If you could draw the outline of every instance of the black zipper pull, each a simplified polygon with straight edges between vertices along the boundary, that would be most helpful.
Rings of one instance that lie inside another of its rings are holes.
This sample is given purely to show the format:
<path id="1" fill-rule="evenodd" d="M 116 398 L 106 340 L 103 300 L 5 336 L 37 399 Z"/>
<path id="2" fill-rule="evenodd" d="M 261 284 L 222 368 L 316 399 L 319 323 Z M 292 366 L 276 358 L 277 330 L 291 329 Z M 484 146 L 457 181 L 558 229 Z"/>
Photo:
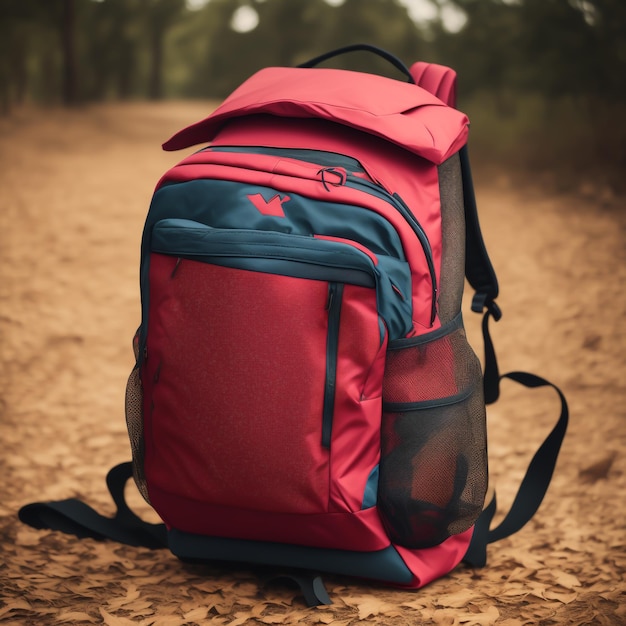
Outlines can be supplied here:
<path id="1" fill-rule="evenodd" d="M 345 185 L 347 178 L 347 173 L 345 169 L 336 167 L 327 167 L 319 170 L 317 174 L 321 176 L 321 180 L 326 190 L 330 191 L 329 185 L 337 187 Z M 328 180 L 328 177 L 332 175 L 332 176 L 337 178 Z"/>

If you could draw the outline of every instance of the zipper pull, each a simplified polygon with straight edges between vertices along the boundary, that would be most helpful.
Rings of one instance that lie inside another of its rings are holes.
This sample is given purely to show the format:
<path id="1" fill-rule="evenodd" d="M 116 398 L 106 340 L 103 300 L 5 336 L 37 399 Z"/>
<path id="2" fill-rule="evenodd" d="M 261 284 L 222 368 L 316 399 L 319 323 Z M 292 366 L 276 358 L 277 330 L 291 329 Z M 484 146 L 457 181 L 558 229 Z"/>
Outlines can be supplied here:
<path id="1" fill-rule="evenodd" d="M 333 284 L 331 283 L 329 284 L 328 297 L 326 307 L 326 311 L 330 311 L 332 309 L 332 305 L 333 303 L 335 290 L 333 288 Z"/>
<path id="2" fill-rule="evenodd" d="M 171 273 L 170 278 L 171 279 L 173 279 L 178 270 L 180 265 L 182 261 L 182 257 L 178 257 L 176 261 L 176 263 Z"/>
<path id="3" fill-rule="evenodd" d="M 345 185 L 347 178 L 347 171 L 343 168 L 333 167 L 321 168 L 317 173 L 321 177 L 321 181 L 327 191 L 330 191 L 329 185 L 337 187 Z"/>

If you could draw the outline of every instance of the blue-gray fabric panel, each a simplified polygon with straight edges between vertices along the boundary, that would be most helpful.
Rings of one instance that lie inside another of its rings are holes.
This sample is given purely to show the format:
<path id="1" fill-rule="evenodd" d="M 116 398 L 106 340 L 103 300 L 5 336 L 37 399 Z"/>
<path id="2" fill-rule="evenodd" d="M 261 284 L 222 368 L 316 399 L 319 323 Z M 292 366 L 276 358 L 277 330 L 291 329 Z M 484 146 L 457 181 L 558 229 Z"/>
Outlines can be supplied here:
<path id="1" fill-rule="evenodd" d="M 248 196 L 260 193 L 268 201 L 277 194 L 276 190 L 262 186 L 251 185 L 228 181 L 202 179 L 166 185 L 155 193 L 146 225 L 148 233 L 160 219 L 177 217 L 197 221 L 218 228 L 244 228 L 250 230 L 261 230 L 303 235 L 317 234 L 340 237 L 360 242 L 377 255 L 382 254 L 405 260 L 405 256 L 398 233 L 390 223 L 377 213 L 357 206 L 312 200 L 294 193 L 280 193 L 281 197 L 288 195 L 290 199 L 281 205 L 285 216 L 264 215 L 255 208 Z"/>
<path id="2" fill-rule="evenodd" d="M 377 464 L 370 473 L 367 480 L 361 509 L 371 508 L 377 504 L 378 494 L 379 470 L 379 465 Z"/>
<path id="3" fill-rule="evenodd" d="M 165 219 L 156 224 L 153 230 L 151 245 L 153 251 L 212 262 L 213 257 L 216 264 L 256 271 L 265 271 L 299 277 L 332 280 L 366 286 L 376 286 L 377 304 L 380 315 L 384 318 L 391 339 L 405 336 L 411 330 L 411 282 L 410 269 L 406 261 L 384 256 L 377 257 L 377 264 L 364 252 L 349 244 L 306 236 L 274 232 L 243 229 L 219 229 L 187 219 Z M 319 266 L 330 269 L 326 275 L 318 270 Z M 337 275 L 336 269 L 347 271 Z"/>
<path id="4" fill-rule="evenodd" d="M 400 584 L 409 584 L 414 577 L 394 547 L 390 546 L 380 551 L 364 552 L 318 548 L 268 542 L 241 540 L 195 535 L 171 529 L 168 534 L 169 549 L 179 558 L 202 561 L 222 560 L 276 566 L 295 567 Z"/>

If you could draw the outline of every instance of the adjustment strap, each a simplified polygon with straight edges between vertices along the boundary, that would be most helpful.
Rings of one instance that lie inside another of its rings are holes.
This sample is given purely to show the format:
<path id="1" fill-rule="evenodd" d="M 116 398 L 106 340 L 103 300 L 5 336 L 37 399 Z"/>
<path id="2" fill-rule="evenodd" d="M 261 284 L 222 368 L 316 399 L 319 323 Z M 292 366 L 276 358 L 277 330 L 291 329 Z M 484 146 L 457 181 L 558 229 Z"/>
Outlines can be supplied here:
<path id="1" fill-rule="evenodd" d="M 482 311 L 483 307 L 487 307 L 482 320 L 482 329 L 484 348 L 484 370 L 483 377 L 484 399 L 486 405 L 494 403 L 499 398 L 500 392 L 500 377 L 495 348 L 489 330 L 489 320 L 491 316 L 496 322 L 501 319 L 502 313 L 497 304 L 493 301 L 486 302 L 481 298 L 480 309 L 472 309 Z M 480 294 L 477 293 L 474 298 L 475 302 Z"/>
<path id="2" fill-rule="evenodd" d="M 566 433 L 569 417 L 569 410 L 565 396 L 558 387 L 541 377 L 525 372 L 510 372 L 499 379 L 507 378 L 529 388 L 549 386 L 555 390 L 561 402 L 561 411 L 555 426 L 532 458 L 510 510 L 500 524 L 493 529 L 488 529 L 496 509 L 495 494 L 493 500 L 480 516 L 476 524 L 474 533 L 464 561 L 473 566 L 480 567 L 485 566 L 487 545 L 516 533 L 530 521 L 541 504 L 551 481 L 562 443 Z"/>
<path id="3" fill-rule="evenodd" d="M 80 500 L 70 499 L 60 501 L 31 503 L 21 508 L 18 513 L 19 519 L 24 523 L 38 529 L 51 529 L 74 535 L 80 538 L 110 539 L 123 544 L 154 549 L 167 547 L 167 532 L 164 524 L 152 524 L 144 521 L 131 511 L 125 500 L 124 491 L 126 483 L 132 476 L 132 463 L 126 462 L 112 468 L 107 475 L 106 480 L 109 491 L 118 509 L 113 518 L 105 517 Z"/>
<path id="4" fill-rule="evenodd" d="M 307 607 L 312 607 L 324 605 L 331 605 L 332 602 L 325 587 L 324 583 L 320 575 L 303 570 L 299 571 L 294 570 L 292 571 L 282 571 L 272 572 L 262 578 L 265 584 L 280 580 L 288 580 L 296 584 L 300 590 L 306 603 Z"/>

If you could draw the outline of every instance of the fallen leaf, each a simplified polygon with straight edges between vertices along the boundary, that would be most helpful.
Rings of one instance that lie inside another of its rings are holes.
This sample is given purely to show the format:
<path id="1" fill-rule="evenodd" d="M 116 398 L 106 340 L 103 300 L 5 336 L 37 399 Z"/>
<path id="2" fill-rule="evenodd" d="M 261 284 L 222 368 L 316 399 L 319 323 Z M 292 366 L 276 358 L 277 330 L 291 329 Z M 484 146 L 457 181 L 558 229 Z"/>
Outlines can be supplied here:
<path id="1" fill-rule="evenodd" d="M 459 615 L 458 619 L 460 624 L 464 624 L 468 626 L 490 626 L 496 623 L 500 615 L 500 613 L 495 606 L 490 606 L 486 611 L 479 613 L 473 613 L 470 615 Z"/>
<path id="2" fill-rule="evenodd" d="M 120 616 L 116 616 L 107 612 L 107 611 L 100 606 L 99 610 L 102 617 L 106 626 L 136 626 L 135 622 L 127 618 Z"/>
<path id="3" fill-rule="evenodd" d="M 373 596 L 360 597 L 352 599 L 352 601 L 348 600 L 349 604 L 355 604 L 358 610 L 360 620 L 363 620 L 373 616 L 384 614 L 391 617 L 399 614 L 399 608 L 397 604 L 392 604 Z"/>
<path id="4" fill-rule="evenodd" d="M 9 613 L 16 610 L 31 610 L 31 605 L 26 601 L 19 598 L 14 600 L 9 601 L 2 607 L 0 607 L 0 617 Z"/>
<path id="5" fill-rule="evenodd" d="M 190 621 L 200 621 L 205 619 L 208 614 L 209 610 L 207 607 L 199 607 L 185 613 L 183 616 L 185 620 Z"/>
<path id="6" fill-rule="evenodd" d="M 614 461 L 617 456 L 617 452 L 613 451 L 609 456 L 583 469 L 579 470 L 579 478 L 583 484 L 593 484 L 599 481 L 607 478 Z"/>
<path id="7" fill-rule="evenodd" d="M 157 616 L 153 618 L 148 618 L 146 626 L 182 626 L 187 623 L 183 618 L 177 615 L 165 615 L 163 616 Z"/>
<path id="8" fill-rule="evenodd" d="M 580 587 L 581 583 L 578 578 L 574 575 L 563 571 L 552 571 L 552 576 L 553 574 L 555 584 L 556 584 L 566 589 L 572 589 L 576 587 Z"/>
<path id="9" fill-rule="evenodd" d="M 466 589 L 462 589 L 454 593 L 442 595 L 438 597 L 436 604 L 446 608 L 459 608 L 466 607 L 471 600 L 475 597 L 474 593 Z"/>
<path id="10" fill-rule="evenodd" d="M 67 612 L 62 612 L 55 616 L 55 621 L 58 623 L 68 623 L 73 624 L 83 622 L 96 623 L 96 619 L 87 613 L 83 612 L 75 611 L 65 611 Z"/>
<path id="11" fill-rule="evenodd" d="M 543 592 L 543 597 L 548 600 L 555 600 L 564 604 L 569 604 L 578 598 L 578 593 L 576 592 L 566 593 L 549 590 Z"/>
<path id="12" fill-rule="evenodd" d="M 16 534 L 14 544 L 21 546 L 35 546 L 39 544 L 42 538 L 43 534 L 41 531 L 38 531 L 28 527 L 20 527 Z"/>

